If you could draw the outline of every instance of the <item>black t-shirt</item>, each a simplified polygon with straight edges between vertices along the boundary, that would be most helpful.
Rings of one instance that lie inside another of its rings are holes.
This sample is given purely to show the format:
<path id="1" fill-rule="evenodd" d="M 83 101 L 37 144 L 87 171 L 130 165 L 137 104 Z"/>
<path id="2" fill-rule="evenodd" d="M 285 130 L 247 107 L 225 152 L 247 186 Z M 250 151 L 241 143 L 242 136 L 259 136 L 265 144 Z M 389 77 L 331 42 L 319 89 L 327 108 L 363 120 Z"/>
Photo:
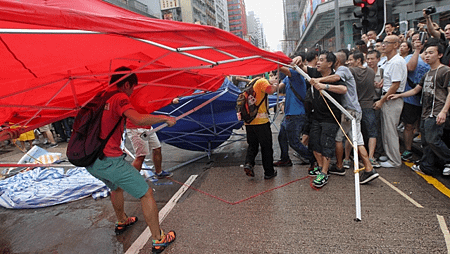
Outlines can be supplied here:
<path id="1" fill-rule="evenodd" d="M 313 97 L 312 104 L 314 111 L 311 118 L 320 122 L 325 122 L 336 123 L 336 121 L 329 109 L 328 106 L 331 108 L 337 120 L 340 122 L 341 116 L 341 111 L 327 98 L 325 96 L 323 97 L 317 89 L 313 88 L 314 93 Z M 315 68 L 308 67 L 307 72 L 308 70 L 308 75 L 312 78 L 318 78 L 322 77 L 321 73 Z M 327 91 L 340 105 L 342 101 L 342 95 Z M 331 83 L 328 84 L 335 85 L 346 85 L 341 79 L 337 82 Z M 334 74 L 333 70 L 330 75 Z M 327 100 L 325 104 L 324 98 Z"/>
<path id="2" fill-rule="evenodd" d="M 441 38 L 440 38 L 443 43 L 444 41 L 444 45 L 446 45 L 446 48 L 443 55 L 441 59 L 441 63 L 445 65 L 450 66 L 450 41 L 448 40 L 446 40 L 445 35 L 444 33 L 441 33 Z"/>

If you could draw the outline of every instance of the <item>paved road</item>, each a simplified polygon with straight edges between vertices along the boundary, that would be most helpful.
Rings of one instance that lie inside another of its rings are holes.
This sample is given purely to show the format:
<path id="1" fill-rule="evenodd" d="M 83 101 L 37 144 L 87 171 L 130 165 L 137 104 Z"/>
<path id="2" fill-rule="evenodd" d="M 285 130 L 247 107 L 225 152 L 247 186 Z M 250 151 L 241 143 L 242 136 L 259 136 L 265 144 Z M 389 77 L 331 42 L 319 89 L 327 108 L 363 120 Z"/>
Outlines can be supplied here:
<path id="1" fill-rule="evenodd" d="M 163 185 L 148 184 L 154 188 L 159 209 L 166 211 L 162 226 L 166 230 L 175 229 L 179 238 L 163 253 L 448 253 L 450 242 L 447 226 L 450 219 L 449 178 L 431 178 L 417 174 L 404 165 L 400 168 L 379 170 L 381 178 L 361 187 L 362 222 L 355 222 L 355 207 L 354 176 L 350 170 L 345 176 L 331 176 L 328 184 L 319 191 L 310 187 L 311 178 L 307 178 L 307 166 L 299 165 L 299 161 L 293 156 L 294 166 L 280 169 L 277 178 L 264 181 L 260 155 L 257 157 L 256 178 L 250 178 L 245 175 L 242 168 L 246 146 L 243 140 L 226 146 L 213 154 L 211 158 L 205 157 L 178 168 L 174 172 L 173 181 L 165 180 Z M 46 208 L 23 210 L 9 210 L 0 208 L 0 253 L 119 253 L 142 248 L 138 253 L 150 253 L 150 244 L 139 238 L 145 229 L 139 201 L 126 195 L 126 212 L 130 215 L 137 215 L 141 220 L 121 236 L 115 236 L 113 229 L 115 218 L 108 198 L 95 201 L 91 198 Z M 202 153 L 186 151 L 163 145 L 163 167 L 167 169 L 199 157 Z M 165 210 L 170 199 L 191 176 L 197 176 L 190 187 L 178 200 L 172 210 Z M 14 161 L 15 156 L 20 158 L 20 154 L 10 152 L 0 156 L 2 161 Z M 274 134 L 275 159 L 279 158 L 275 127 Z M 64 151 L 64 146 L 60 145 L 50 151 Z"/>

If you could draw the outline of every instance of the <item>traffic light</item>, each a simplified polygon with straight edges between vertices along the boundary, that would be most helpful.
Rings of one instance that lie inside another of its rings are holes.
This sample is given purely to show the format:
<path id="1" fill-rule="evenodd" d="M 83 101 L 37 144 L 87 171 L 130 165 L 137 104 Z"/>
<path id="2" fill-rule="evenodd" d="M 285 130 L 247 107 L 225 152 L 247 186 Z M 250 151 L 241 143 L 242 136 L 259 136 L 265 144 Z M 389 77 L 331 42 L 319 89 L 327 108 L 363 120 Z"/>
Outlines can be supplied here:
<path id="1" fill-rule="evenodd" d="M 353 0 L 354 6 L 358 6 L 356 7 L 360 8 L 354 11 L 354 16 L 361 19 L 361 25 L 355 25 L 355 28 L 359 29 L 363 29 L 363 32 L 366 33 L 370 30 L 374 30 L 378 33 L 381 29 L 384 24 L 384 0 Z"/>

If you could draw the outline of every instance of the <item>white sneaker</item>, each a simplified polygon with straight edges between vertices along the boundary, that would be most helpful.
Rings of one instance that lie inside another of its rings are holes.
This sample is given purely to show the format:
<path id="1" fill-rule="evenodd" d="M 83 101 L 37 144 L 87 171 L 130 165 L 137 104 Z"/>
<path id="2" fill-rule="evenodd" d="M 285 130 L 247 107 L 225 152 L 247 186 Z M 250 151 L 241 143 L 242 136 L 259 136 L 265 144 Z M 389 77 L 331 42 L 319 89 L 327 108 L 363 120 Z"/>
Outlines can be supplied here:
<path id="1" fill-rule="evenodd" d="M 446 164 L 442 174 L 445 176 L 449 176 L 450 174 L 450 164 Z"/>
<path id="2" fill-rule="evenodd" d="M 395 166 L 388 161 L 383 161 L 385 162 L 381 162 L 379 163 L 381 167 L 388 168 L 395 168 Z"/>
<path id="3" fill-rule="evenodd" d="M 388 157 L 386 156 L 380 156 L 378 159 L 379 162 L 384 162 L 388 161 Z"/>
<path id="4" fill-rule="evenodd" d="M 414 164 L 411 168 L 413 171 L 423 173 L 420 168 L 420 165 L 418 164 Z"/>
<path id="5" fill-rule="evenodd" d="M 421 134 L 418 135 L 418 136 L 413 139 L 413 143 L 414 142 L 418 143 L 421 142 Z"/>

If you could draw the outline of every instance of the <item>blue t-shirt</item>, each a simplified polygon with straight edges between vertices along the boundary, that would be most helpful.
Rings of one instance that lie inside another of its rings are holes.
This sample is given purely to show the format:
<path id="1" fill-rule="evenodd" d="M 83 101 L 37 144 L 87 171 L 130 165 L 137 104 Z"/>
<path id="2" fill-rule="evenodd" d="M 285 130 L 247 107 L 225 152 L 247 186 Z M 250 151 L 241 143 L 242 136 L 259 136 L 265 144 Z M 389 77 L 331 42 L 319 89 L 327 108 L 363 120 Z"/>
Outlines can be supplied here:
<path id="1" fill-rule="evenodd" d="M 286 87 L 285 110 L 285 115 L 301 115 L 305 114 L 304 104 L 299 100 L 292 90 L 293 88 L 300 95 L 303 101 L 306 95 L 306 84 L 304 78 L 297 71 L 290 68 L 291 77 L 287 76 L 282 80 Z"/>
<path id="2" fill-rule="evenodd" d="M 430 66 L 422 60 L 422 59 L 419 55 L 418 60 L 418 62 L 415 70 L 413 71 L 408 71 L 408 75 L 407 76 L 410 80 L 416 84 L 420 83 L 421 78 L 427 73 L 430 68 Z M 418 106 L 421 106 L 420 100 L 420 96 L 417 95 L 403 98 L 404 102 L 410 104 Z M 405 61 L 408 63 L 410 59 L 411 59 L 413 55 L 411 54 L 405 57 Z M 412 89 L 407 82 L 405 88 L 405 92 Z"/>

